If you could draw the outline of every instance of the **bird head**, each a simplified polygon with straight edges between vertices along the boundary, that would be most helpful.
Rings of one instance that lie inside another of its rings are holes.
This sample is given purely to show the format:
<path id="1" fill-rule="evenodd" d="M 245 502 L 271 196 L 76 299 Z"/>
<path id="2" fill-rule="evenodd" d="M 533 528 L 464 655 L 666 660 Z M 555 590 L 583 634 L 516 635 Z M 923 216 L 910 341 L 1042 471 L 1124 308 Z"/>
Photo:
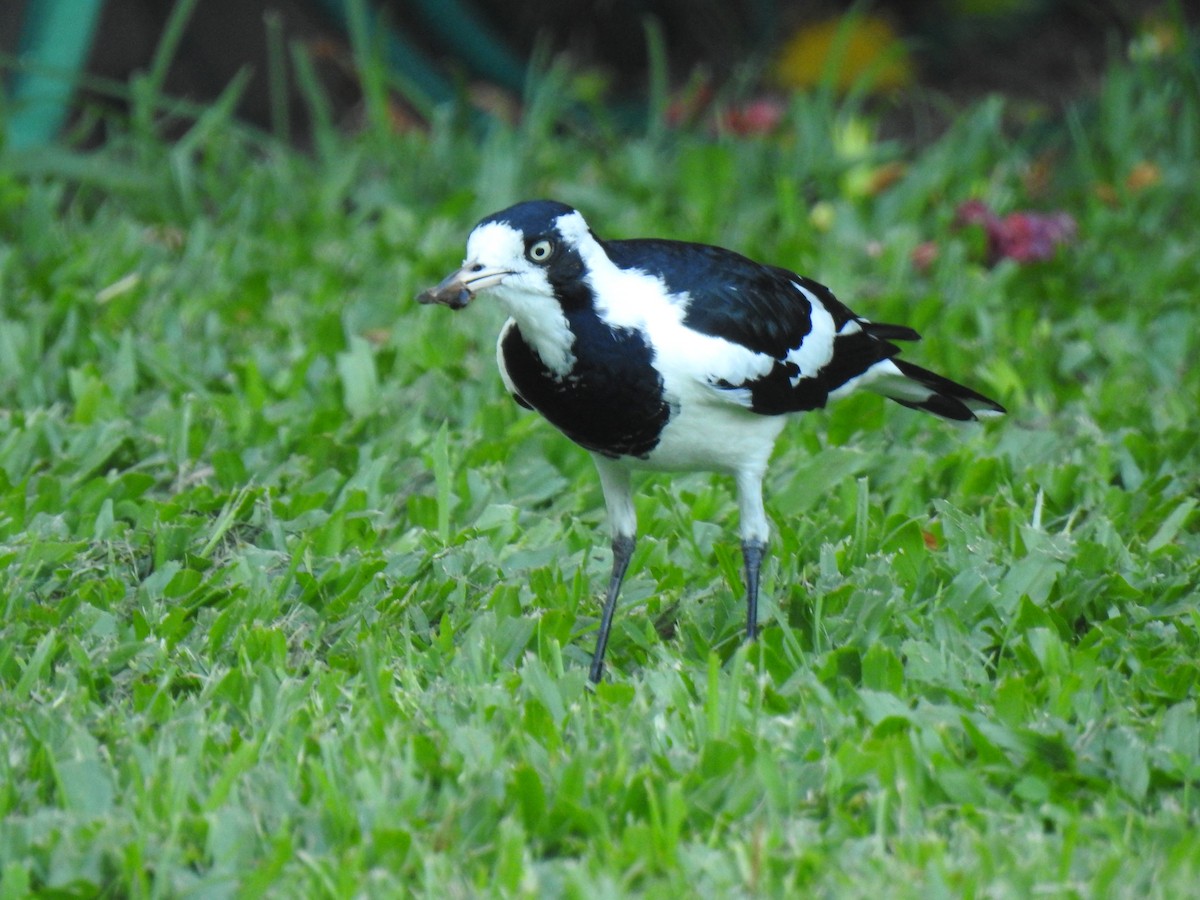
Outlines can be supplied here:
<path id="1" fill-rule="evenodd" d="M 418 302 L 443 304 L 453 309 L 463 309 L 479 294 L 487 292 L 495 296 L 516 316 L 522 311 L 534 313 L 540 308 L 561 316 L 561 309 L 583 290 L 584 256 L 599 246 L 581 215 L 569 206 L 549 200 L 523 202 L 486 217 L 475 226 L 468 238 L 466 258 L 459 269 L 451 273 L 437 285 L 417 295 Z"/>

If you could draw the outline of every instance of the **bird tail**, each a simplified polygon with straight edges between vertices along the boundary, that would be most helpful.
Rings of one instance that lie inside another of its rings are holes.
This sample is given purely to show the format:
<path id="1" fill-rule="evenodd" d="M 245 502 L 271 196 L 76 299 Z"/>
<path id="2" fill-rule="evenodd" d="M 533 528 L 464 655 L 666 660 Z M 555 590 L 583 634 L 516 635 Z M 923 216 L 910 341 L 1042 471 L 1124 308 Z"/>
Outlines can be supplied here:
<path id="1" fill-rule="evenodd" d="M 891 358 L 876 365 L 878 374 L 869 384 L 870 389 L 906 407 L 923 410 L 947 419 L 967 421 L 1004 414 L 1005 408 L 990 398 L 937 374 L 902 360 Z"/>

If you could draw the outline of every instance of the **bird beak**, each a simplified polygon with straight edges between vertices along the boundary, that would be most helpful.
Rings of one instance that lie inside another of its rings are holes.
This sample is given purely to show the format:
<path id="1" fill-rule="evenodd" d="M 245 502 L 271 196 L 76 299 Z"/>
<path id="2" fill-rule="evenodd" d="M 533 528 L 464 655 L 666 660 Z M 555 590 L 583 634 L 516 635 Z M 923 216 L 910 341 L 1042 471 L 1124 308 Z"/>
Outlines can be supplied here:
<path id="1" fill-rule="evenodd" d="M 420 304 L 442 304 L 456 310 L 464 308 L 468 305 L 477 293 L 497 285 L 513 272 L 501 268 L 485 267 L 477 263 L 468 262 L 460 269 L 450 274 L 437 285 L 420 293 L 416 299 Z"/>

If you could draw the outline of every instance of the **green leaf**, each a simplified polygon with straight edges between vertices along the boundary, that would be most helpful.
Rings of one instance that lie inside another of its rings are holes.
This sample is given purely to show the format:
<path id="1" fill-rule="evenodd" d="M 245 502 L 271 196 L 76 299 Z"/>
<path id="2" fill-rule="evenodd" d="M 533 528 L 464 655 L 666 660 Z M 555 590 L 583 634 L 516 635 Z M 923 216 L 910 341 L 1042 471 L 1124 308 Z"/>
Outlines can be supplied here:
<path id="1" fill-rule="evenodd" d="M 883 644 L 875 643 L 868 648 L 862 659 L 862 674 L 863 686 L 871 690 L 897 695 L 901 693 L 903 682 L 903 665 L 894 652 Z"/>
<path id="2" fill-rule="evenodd" d="M 1174 542 L 1199 501 L 1193 497 L 1186 497 L 1170 513 L 1147 543 L 1146 548 L 1148 552 L 1153 553 Z"/>
<path id="3" fill-rule="evenodd" d="M 337 371 L 341 382 L 345 407 L 353 418 L 363 418 L 373 414 L 379 405 L 380 387 L 375 360 L 369 344 L 364 338 L 352 336 L 347 339 L 347 350 L 336 355 Z"/>
<path id="4" fill-rule="evenodd" d="M 102 817 L 110 813 L 115 800 L 115 790 L 108 770 L 97 757 L 60 761 L 55 768 L 64 806 L 69 810 L 77 812 L 89 817 Z"/>

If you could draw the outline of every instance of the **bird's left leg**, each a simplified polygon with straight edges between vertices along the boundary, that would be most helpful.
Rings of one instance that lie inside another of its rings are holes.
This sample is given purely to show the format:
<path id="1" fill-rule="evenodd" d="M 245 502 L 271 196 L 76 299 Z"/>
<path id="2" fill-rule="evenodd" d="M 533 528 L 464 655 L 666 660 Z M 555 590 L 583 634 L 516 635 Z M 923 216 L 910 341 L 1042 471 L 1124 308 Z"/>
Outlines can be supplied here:
<path id="1" fill-rule="evenodd" d="M 609 517 L 613 557 L 612 568 L 589 678 L 594 685 L 601 680 L 605 653 L 619 591 L 635 547 L 636 515 L 632 499 L 631 476 L 629 469 L 610 459 L 593 454 L 599 475 Z"/>
<path id="2" fill-rule="evenodd" d="M 762 470 L 742 470 L 736 477 L 739 505 L 747 609 L 747 640 L 754 641 L 758 633 L 757 611 L 761 563 L 766 553 L 769 533 L 769 522 L 766 516 L 762 496 Z"/>
<path id="3" fill-rule="evenodd" d="M 765 541 L 750 539 L 742 541 L 747 598 L 747 627 L 746 632 L 748 641 L 754 641 L 758 635 L 757 608 L 758 604 L 759 582 L 761 562 L 766 553 L 767 545 Z"/>

